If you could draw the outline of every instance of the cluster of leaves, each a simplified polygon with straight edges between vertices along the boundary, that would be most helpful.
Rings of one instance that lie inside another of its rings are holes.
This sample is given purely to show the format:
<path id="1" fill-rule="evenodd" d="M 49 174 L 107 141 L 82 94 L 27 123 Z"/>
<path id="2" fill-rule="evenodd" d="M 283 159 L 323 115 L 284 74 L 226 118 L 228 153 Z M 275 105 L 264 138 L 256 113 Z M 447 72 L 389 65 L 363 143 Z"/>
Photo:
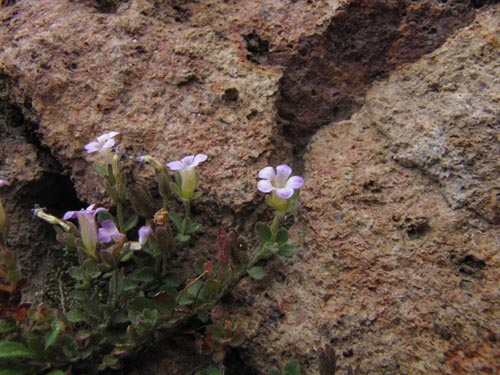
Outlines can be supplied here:
<path id="1" fill-rule="evenodd" d="M 210 324 L 210 312 L 222 297 L 247 274 L 258 280 L 266 275 L 261 262 L 276 255 L 289 256 L 296 252 L 288 243 L 287 230 L 279 227 L 282 215 L 276 216 L 272 225 L 258 223 L 255 230 L 261 244 L 252 252 L 234 230 L 218 229 L 218 258 L 213 260 L 199 259 L 195 265 L 196 278 L 183 280 L 170 271 L 169 259 L 176 246 L 184 246 L 201 226 L 189 220 L 190 204 L 200 193 L 186 194 L 181 174 L 177 173 L 175 181 L 171 183 L 165 168 L 156 167 L 162 204 L 158 209 L 149 192 L 137 184 L 129 186 L 120 166 L 117 156 L 110 154 L 106 164 L 95 167 L 99 180 L 115 204 L 115 215 L 104 209 L 72 211 L 68 217 L 78 217 L 79 225 L 52 216 L 39 209 L 35 212 L 37 216 L 54 224 L 58 239 L 67 250 L 77 255 L 78 263 L 68 270 L 73 286 L 61 296 L 61 307 L 31 306 L 21 303 L 21 287 L 26 283 L 16 266 L 13 254 L 3 244 L 0 259 L 0 342 L 0 375 L 50 374 L 57 375 L 76 373 L 96 374 L 107 369 L 120 369 L 124 361 L 153 344 L 166 332 L 172 332 L 189 318 L 195 316 L 208 323 L 204 345 L 215 362 L 221 362 L 229 349 L 241 345 L 245 336 L 236 322 L 229 318 Z M 168 210 L 172 191 L 185 204 L 184 216 Z M 97 229 L 107 232 L 108 240 L 97 241 Z M 196 187 L 200 178 L 197 174 L 195 182 L 190 188 Z M 139 231 L 137 240 L 137 229 L 141 223 L 145 224 Z M 148 232 L 147 236 L 140 235 L 143 229 Z"/>

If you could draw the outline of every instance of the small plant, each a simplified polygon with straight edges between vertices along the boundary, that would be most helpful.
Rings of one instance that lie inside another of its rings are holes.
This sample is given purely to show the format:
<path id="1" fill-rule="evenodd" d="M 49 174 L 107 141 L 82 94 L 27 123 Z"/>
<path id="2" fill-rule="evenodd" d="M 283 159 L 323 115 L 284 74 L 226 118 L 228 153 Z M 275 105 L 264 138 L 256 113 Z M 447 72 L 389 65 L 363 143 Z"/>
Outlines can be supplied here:
<path id="1" fill-rule="evenodd" d="M 202 194 L 198 190 L 200 175 L 197 168 L 209 158 L 203 154 L 192 155 L 164 164 L 147 155 L 137 157 L 138 162 L 152 166 L 156 173 L 161 203 L 157 206 L 149 191 L 137 183 L 129 183 L 125 175 L 121 154 L 115 147 L 118 132 L 107 132 L 85 146 L 86 152 L 99 155 L 101 162 L 95 165 L 98 180 L 114 203 L 113 208 L 98 207 L 94 204 L 77 211 L 69 211 L 60 219 L 37 206 L 33 211 L 35 216 L 54 225 L 58 240 L 67 251 L 76 255 L 77 263 L 68 270 L 73 285 L 61 288 L 61 306 L 32 305 L 21 303 L 21 289 L 26 283 L 14 260 L 14 254 L 6 248 L 7 218 L 0 200 L 0 359 L 0 375 L 13 374 L 18 375 L 40 373 L 55 375 L 76 373 L 95 374 L 108 369 L 120 369 L 124 361 L 153 344 L 166 332 L 172 332 L 188 319 L 196 316 L 207 325 L 204 345 L 215 362 L 222 362 L 228 350 L 243 344 L 244 334 L 235 321 L 229 317 L 219 321 L 210 321 L 210 311 L 246 274 L 258 280 L 266 276 L 264 261 L 275 256 L 292 256 L 296 249 L 288 243 L 288 231 L 282 224 L 285 215 L 294 209 L 298 191 L 304 182 L 301 177 L 291 176 L 291 169 L 285 165 L 263 168 L 259 174 L 258 190 L 269 194 L 265 202 L 275 210 L 272 224 L 258 222 L 254 228 L 260 244 L 253 251 L 234 230 L 218 229 L 216 259 L 198 259 L 194 266 L 196 277 L 184 281 L 172 272 L 169 263 L 171 254 L 180 247 L 187 247 L 194 234 L 200 231 L 201 225 L 191 221 L 191 206 Z M 183 215 L 174 212 L 172 199 L 178 199 L 184 207 Z M 175 173 L 173 181 L 168 171 Z"/>

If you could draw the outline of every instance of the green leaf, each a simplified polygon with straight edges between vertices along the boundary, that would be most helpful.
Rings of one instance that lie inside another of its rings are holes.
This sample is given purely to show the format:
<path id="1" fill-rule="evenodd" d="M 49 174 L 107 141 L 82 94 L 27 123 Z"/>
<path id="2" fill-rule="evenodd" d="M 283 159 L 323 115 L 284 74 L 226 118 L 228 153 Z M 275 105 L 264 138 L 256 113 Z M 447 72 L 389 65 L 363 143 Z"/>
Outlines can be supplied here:
<path id="1" fill-rule="evenodd" d="M 51 372 L 46 375 L 65 375 L 66 373 L 66 372 L 59 370 L 52 370 Z"/>
<path id="2" fill-rule="evenodd" d="M 191 234 L 196 232 L 200 230 L 202 226 L 201 224 L 193 223 L 189 223 L 186 232 L 187 234 Z"/>
<path id="3" fill-rule="evenodd" d="M 279 249 L 279 245 L 277 242 L 273 242 L 269 241 L 271 242 L 266 242 L 263 246 L 263 251 L 270 253 L 268 257 L 274 254 L 278 253 Z"/>
<path id="4" fill-rule="evenodd" d="M 179 186 L 180 186 L 180 184 L 172 183 L 170 184 L 170 188 L 178 197 L 182 197 L 182 192 Z M 177 177 L 177 174 L 176 175 Z M 179 175 L 180 177 L 180 174 Z"/>
<path id="5" fill-rule="evenodd" d="M 292 245 L 288 244 L 284 244 L 279 247 L 278 254 L 282 256 L 287 257 L 293 256 L 296 253 L 297 249 Z"/>
<path id="6" fill-rule="evenodd" d="M 113 186 L 116 184 L 116 180 L 115 176 L 113 172 L 113 168 L 111 164 L 108 164 L 107 167 L 107 177 L 110 185 Z"/>
<path id="7" fill-rule="evenodd" d="M 186 243 L 190 240 L 191 236 L 189 235 L 181 235 L 180 233 L 175 236 L 176 241 L 180 244 L 185 243 Z"/>
<path id="8" fill-rule="evenodd" d="M 194 300 L 194 298 L 186 293 L 183 293 L 179 299 L 177 303 L 182 306 L 190 305 Z"/>
<path id="9" fill-rule="evenodd" d="M 287 243 L 288 239 L 288 233 L 286 229 L 281 228 L 281 229 L 278 230 L 275 237 L 276 243 L 277 241 L 280 245 L 283 244 Z"/>
<path id="10" fill-rule="evenodd" d="M 265 243 L 271 240 L 272 236 L 272 233 L 270 227 L 266 224 L 262 222 L 257 222 L 254 229 L 256 234 L 256 235 L 261 243 Z"/>
<path id="11" fill-rule="evenodd" d="M 88 294 L 84 291 L 80 290 L 72 290 L 74 291 L 70 291 L 69 296 L 73 299 L 77 301 L 87 301 L 89 297 L 88 298 Z"/>
<path id="12" fill-rule="evenodd" d="M 291 360 L 285 364 L 284 369 L 284 375 L 299 375 L 301 374 L 301 370 L 299 362 L 296 360 Z"/>
<path id="13" fill-rule="evenodd" d="M 72 309 L 65 314 L 67 320 L 72 323 L 76 323 L 84 321 L 87 319 L 85 315 L 81 310 L 77 309 Z"/>
<path id="14" fill-rule="evenodd" d="M 71 277 L 75 280 L 78 281 L 82 281 L 84 280 L 83 273 L 81 268 L 82 267 L 77 266 L 69 268 L 68 272 Z"/>
<path id="15" fill-rule="evenodd" d="M 195 200 L 201 197 L 204 194 L 200 191 L 196 192 L 194 192 L 193 197 L 192 196 L 191 200 Z"/>
<path id="16" fill-rule="evenodd" d="M 23 344 L 17 342 L 5 341 L 1 340 L 0 343 L 0 359 L 4 359 L 27 358 L 34 358 L 34 353 Z"/>
<path id="17" fill-rule="evenodd" d="M 178 231 L 179 230 L 180 230 L 182 226 L 182 218 L 176 212 L 170 211 L 168 214 L 168 215 L 170 219 L 174 224 Z"/>
<path id="18" fill-rule="evenodd" d="M 169 293 L 165 292 L 162 291 L 155 294 L 153 298 L 153 305 L 156 310 L 161 314 L 168 314 L 172 313 L 175 308 L 176 304 L 176 299 L 174 295 Z"/>
<path id="19" fill-rule="evenodd" d="M 98 268 L 97 262 L 93 259 L 89 258 L 84 261 L 84 266 L 86 271 L 89 275 L 90 278 L 94 279 L 100 276 L 102 273 Z"/>
<path id="20" fill-rule="evenodd" d="M 139 219 L 140 218 L 136 215 L 132 215 L 125 221 L 123 231 L 126 233 L 136 227 L 138 223 Z"/>
<path id="21" fill-rule="evenodd" d="M 234 336 L 232 337 L 230 342 L 229 343 L 230 346 L 234 348 L 236 348 L 242 345 L 245 339 L 245 337 L 244 333 L 240 332 Z"/>
<path id="22" fill-rule="evenodd" d="M 155 280 L 155 272 L 154 268 L 150 267 L 141 267 L 143 268 L 139 268 L 128 275 L 127 278 L 129 278 L 134 281 L 138 282 L 147 283 Z"/>
<path id="23" fill-rule="evenodd" d="M 188 288 L 187 293 L 191 296 L 197 296 L 200 292 L 200 290 L 203 286 L 203 282 L 202 282 L 199 280 L 197 280 Z"/>
<path id="24" fill-rule="evenodd" d="M 94 168 L 97 173 L 102 176 L 106 176 L 107 174 L 107 169 L 103 166 L 99 165 L 95 164 L 97 165 L 94 165 Z"/>
<path id="25" fill-rule="evenodd" d="M 206 258 L 197 258 L 195 261 L 194 265 L 194 269 L 197 274 L 197 275 L 201 275 L 204 271 L 204 267 L 203 269 L 204 264 L 208 261 Z"/>
<path id="26" fill-rule="evenodd" d="M 267 273 L 264 268 L 257 266 L 256 266 L 247 270 L 247 272 L 252 278 L 256 280 L 260 280 L 264 278 L 265 277 Z"/>
<path id="27" fill-rule="evenodd" d="M 210 317 L 209 313 L 205 311 L 202 311 L 197 314 L 198 319 L 203 323 L 207 323 L 210 318 Z"/>
<path id="28" fill-rule="evenodd" d="M 282 371 L 276 370 L 271 370 L 269 374 L 270 375 L 282 375 L 281 372 Z"/>
<path id="29" fill-rule="evenodd" d="M 62 326 L 61 322 L 57 321 L 53 321 L 51 325 L 50 331 L 45 335 L 45 351 L 55 343 L 60 332 L 63 326 Z"/>
<path id="30" fill-rule="evenodd" d="M 11 332 L 16 328 L 16 324 L 15 320 L 11 318 L 6 318 L 8 319 L 4 319 L 0 320 L 0 334 L 3 334 Z"/>
<path id="31" fill-rule="evenodd" d="M 31 374 L 33 370 L 31 369 L 3 369 L 1 370 L 0 371 L 0 375 L 24 375 Z"/>
<path id="32" fill-rule="evenodd" d="M 180 172 L 176 172 L 175 175 L 175 184 L 180 188 L 182 185 L 182 176 Z"/>
<path id="33" fill-rule="evenodd" d="M 207 282 L 201 289 L 198 297 L 201 302 L 207 302 L 216 298 L 217 294 L 219 290 L 219 286 L 220 285 L 215 282 Z"/>
<path id="34" fill-rule="evenodd" d="M 129 317 L 132 321 L 133 320 L 135 319 L 134 314 L 130 314 L 133 312 L 141 312 L 145 309 L 154 307 L 153 306 L 153 301 L 150 299 L 143 297 L 137 297 L 130 301 L 128 311 L 129 309 Z"/>

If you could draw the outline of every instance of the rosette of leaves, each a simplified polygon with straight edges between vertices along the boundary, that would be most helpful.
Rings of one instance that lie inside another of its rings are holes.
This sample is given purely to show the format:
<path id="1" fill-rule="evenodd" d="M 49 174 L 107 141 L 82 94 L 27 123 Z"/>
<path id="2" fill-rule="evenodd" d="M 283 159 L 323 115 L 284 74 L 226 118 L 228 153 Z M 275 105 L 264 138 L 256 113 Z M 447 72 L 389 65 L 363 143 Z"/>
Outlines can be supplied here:
<path id="1" fill-rule="evenodd" d="M 238 324 L 230 319 L 226 318 L 217 323 L 212 324 L 206 327 L 206 332 L 204 342 L 212 356 L 212 360 L 217 363 L 221 363 L 224 359 L 226 354 L 230 348 L 236 348 L 242 345 L 246 337 L 239 327 Z"/>

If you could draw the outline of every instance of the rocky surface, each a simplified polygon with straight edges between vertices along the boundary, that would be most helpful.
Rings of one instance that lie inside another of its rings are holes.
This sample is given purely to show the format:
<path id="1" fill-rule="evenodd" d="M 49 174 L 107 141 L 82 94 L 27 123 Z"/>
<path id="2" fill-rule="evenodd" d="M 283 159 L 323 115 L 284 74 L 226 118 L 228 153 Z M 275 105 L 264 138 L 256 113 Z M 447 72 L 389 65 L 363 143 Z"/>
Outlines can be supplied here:
<path id="1" fill-rule="evenodd" d="M 310 1 L 181 1 L 141 0 L 118 1 L 18 0 L 15 5 L 0 8 L 0 68 L 3 97 L 22 111 L 24 117 L 36 125 L 38 139 L 10 130 L 1 134 L 1 178 L 15 176 L 19 186 L 5 190 L 14 200 L 34 202 L 12 190 L 38 191 L 37 200 L 56 185 L 69 192 L 60 171 L 70 176 L 80 199 L 90 202 L 103 199 L 90 168 L 94 157 L 85 154 L 82 147 L 98 134 L 114 129 L 121 133 L 121 150 L 131 157 L 145 151 L 165 162 L 197 151 L 209 154 L 209 161 L 203 165 L 203 188 L 206 194 L 198 209 L 211 220 L 248 229 L 255 215 L 262 215 L 262 198 L 255 190 L 256 172 L 264 165 L 288 162 L 303 170 L 306 181 L 292 233 L 301 250 L 296 258 L 270 265 L 275 270 L 264 283 L 243 282 L 223 309 L 237 315 L 249 335 L 241 356 L 260 372 L 293 357 L 300 359 L 307 374 L 317 374 L 315 349 L 330 342 L 341 355 L 340 367 L 356 363 L 371 374 L 494 374 L 500 367 L 500 341 L 499 171 L 499 92 L 500 6 L 497 1 L 439 0 L 404 1 L 380 0 Z M 175 355 L 168 356 L 168 348 L 158 361 L 150 360 L 155 373 L 170 373 Z M 139 169 L 130 161 L 131 177 L 150 177 L 149 171 Z M 12 239 L 14 247 L 24 239 Z M 79 205 L 74 199 L 64 203 Z M 46 203 L 60 210 L 55 202 Z"/>

